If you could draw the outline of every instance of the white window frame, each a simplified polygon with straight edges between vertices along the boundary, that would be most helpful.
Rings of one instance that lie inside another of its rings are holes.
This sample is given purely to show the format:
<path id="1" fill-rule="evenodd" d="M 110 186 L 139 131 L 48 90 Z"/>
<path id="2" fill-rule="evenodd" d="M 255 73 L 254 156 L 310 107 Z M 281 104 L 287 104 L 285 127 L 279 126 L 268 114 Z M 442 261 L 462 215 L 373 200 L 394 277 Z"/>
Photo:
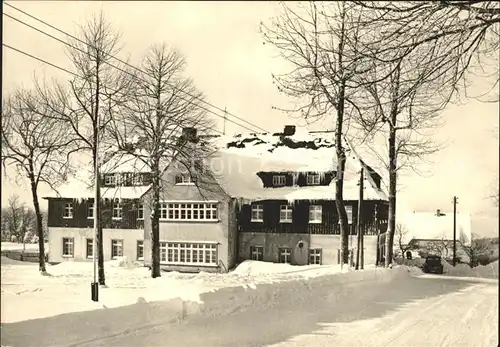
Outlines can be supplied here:
<path id="1" fill-rule="evenodd" d="M 280 223 L 292 223 L 293 219 L 293 211 L 292 206 L 288 205 L 280 205 Z"/>
<path id="2" fill-rule="evenodd" d="M 114 176 L 115 186 L 122 186 L 124 181 L 124 177 L 123 174 L 119 173 L 115 173 Z"/>
<path id="3" fill-rule="evenodd" d="M 163 221 L 190 222 L 219 222 L 219 202 L 215 201 L 164 201 L 160 203 L 160 220 Z"/>
<path id="4" fill-rule="evenodd" d="M 251 246 L 250 247 L 250 259 L 252 260 L 259 261 L 263 261 L 264 247 L 262 246 L 257 246 L 253 245 Z"/>
<path id="5" fill-rule="evenodd" d="M 123 239 L 112 239 L 111 242 L 111 259 L 117 259 L 118 257 L 122 257 L 124 253 L 123 246 Z M 115 249 L 120 250 L 121 250 L 121 254 L 114 254 Z"/>
<path id="6" fill-rule="evenodd" d="M 309 249 L 309 265 L 322 265 L 322 249 Z"/>
<path id="7" fill-rule="evenodd" d="M 116 176 L 113 174 L 105 174 L 105 185 L 108 186 L 112 186 L 116 185 Z"/>
<path id="8" fill-rule="evenodd" d="M 200 266 L 213 267 L 218 266 L 218 247 L 217 243 L 197 242 L 191 242 L 177 241 L 173 242 L 169 241 L 160 242 L 160 263 L 172 265 Z"/>
<path id="9" fill-rule="evenodd" d="M 318 224 L 322 223 L 322 205 L 310 205 L 309 208 L 309 223 L 312 224 Z M 319 220 L 318 217 L 318 213 L 319 215 Z"/>
<path id="10" fill-rule="evenodd" d="M 137 255 L 136 253 L 136 258 L 139 262 L 140 261 L 144 260 L 144 241 L 142 240 L 137 240 L 136 249 Z M 142 251 L 142 256 L 139 256 L 139 249 L 143 250 Z"/>
<path id="11" fill-rule="evenodd" d="M 73 258 L 74 256 L 74 238 L 72 237 L 63 237 L 62 240 L 62 257 L 67 258 Z M 69 253 L 65 253 L 65 247 L 68 246 L 70 251 Z"/>
<path id="12" fill-rule="evenodd" d="M 348 220 L 348 224 L 352 224 L 353 222 L 353 206 L 351 205 L 346 204 L 345 207 L 346 212 Z M 340 216 L 339 219 L 338 224 L 340 224 Z"/>
<path id="13" fill-rule="evenodd" d="M 74 216 L 74 212 L 73 203 L 69 202 L 68 202 L 66 203 L 65 203 L 63 211 L 63 219 L 72 219 Z"/>
<path id="14" fill-rule="evenodd" d="M 137 220 L 144 220 L 144 205 L 143 203 L 139 203 L 137 206 Z M 141 216 L 142 213 L 142 218 Z"/>
<path id="15" fill-rule="evenodd" d="M 133 174 L 132 181 L 132 185 L 136 186 L 140 186 L 143 185 L 143 176 L 140 174 Z"/>
<path id="16" fill-rule="evenodd" d="M 121 220 L 123 215 L 123 207 L 119 199 L 115 199 L 113 202 L 112 219 L 115 220 Z"/>
<path id="17" fill-rule="evenodd" d="M 87 219 L 94 219 L 94 217 L 95 207 L 94 202 L 88 202 L 87 207 Z"/>
<path id="18" fill-rule="evenodd" d="M 279 248 L 279 263 L 290 264 L 291 264 L 291 248 L 283 247 L 284 248 Z M 282 258 L 283 256 L 285 260 L 283 263 Z"/>
<path id="19" fill-rule="evenodd" d="M 94 251 L 93 247 L 94 247 L 93 241 L 95 241 L 91 238 L 87 238 L 86 241 L 85 252 L 86 250 L 86 258 L 89 259 L 93 259 L 93 255 Z M 88 249 L 89 245 L 89 241 L 90 241 L 91 247 L 92 252 L 89 255 Z"/>
<path id="20" fill-rule="evenodd" d="M 262 204 L 252 204 L 251 207 L 251 221 L 254 222 L 263 222 L 264 211 L 263 206 Z M 257 215 L 255 216 L 254 217 L 254 212 Z"/>
<path id="21" fill-rule="evenodd" d="M 285 186 L 286 184 L 286 176 L 284 175 L 274 175 L 272 178 L 273 182 L 273 186 Z"/>
<path id="22" fill-rule="evenodd" d="M 177 175 L 176 176 L 176 185 L 195 185 L 195 182 L 192 176 L 188 174 L 179 174 Z M 177 182 L 177 178 L 180 177 L 181 182 Z"/>
<path id="23" fill-rule="evenodd" d="M 306 179 L 307 186 L 308 185 L 319 185 L 321 180 L 320 178 L 320 174 L 314 173 L 315 174 L 308 173 Z"/>

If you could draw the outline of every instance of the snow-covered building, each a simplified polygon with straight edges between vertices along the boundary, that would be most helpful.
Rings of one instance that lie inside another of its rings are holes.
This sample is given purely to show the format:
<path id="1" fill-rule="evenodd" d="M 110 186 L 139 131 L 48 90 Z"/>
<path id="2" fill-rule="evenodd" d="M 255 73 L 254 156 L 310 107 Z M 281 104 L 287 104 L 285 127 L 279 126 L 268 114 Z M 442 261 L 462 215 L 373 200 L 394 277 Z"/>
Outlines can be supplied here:
<path id="1" fill-rule="evenodd" d="M 221 136 L 220 155 L 226 159 L 220 183 L 231 197 L 238 199 L 238 260 L 249 259 L 296 264 L 336 264 L 340 262 L 340 226 L 335 203 L 336 158 L 332 132 L 315 133 L 297 129 L 293 126 L 286 126 L 283 132 L 271 134 L 259 134 L 237 135 L 230 138 Z M 388 198 L 382 187 L 381 176 L 362 160 L 350 144 L 346 142 L 346 168 L 343 194 L 347 211 L 351 236 L 349 242 L 353 254 L 356 247 L 356 228 L 359 193 L 359 173 L 362 166 L 365 170 L 364 197 L 362 219 L 365 232 L 365 263 L 376 263 L 377 233 L 383 233 L 387 229 Z"/>
<path id="2" fill-rule="evenodd" d="M 174 162 L 166 169 L 161 179 L 160 208 L 160 262 L 164 270 L 226 272 L 239 262 L 248 259 L 297 264 L 337 264 L 340 260 L 340 229 L 335 204 L 335 186 L 336 164 L 332 133 L 312 133 L 287 126 L 283 132 L 272 134 L 257 134 L 211 137 L 209 141 L 216 150 L 205 157 L 196 159 L 198 169 L 188 172 Z M 109 159 L 103 167 L 101 180 L 103 204 L 102 215 L 104 260 L 122 256 L 151 265 L 151 174 L 141 159 L 122 157 Z M 87 172 L 79 180 L 75 179 L 59 189 L 59 194 L 45 197 L 49 200 L 49 225 L 50 262 L 92 259 L 93 214 L 94 192 Z M 351 233 L 350 247 L 354 252 L 359 191 L 359 171 L 362 166 L 366 170 L 362 221 L 365 229 L 365 264 L 375 263 L 377 233 L 383 233 L 387 226 L 387 197 L 383 190 L 381 176 L 359 157 L 350 144 L 346 142 L 346 163 L 344 195 Z"/>

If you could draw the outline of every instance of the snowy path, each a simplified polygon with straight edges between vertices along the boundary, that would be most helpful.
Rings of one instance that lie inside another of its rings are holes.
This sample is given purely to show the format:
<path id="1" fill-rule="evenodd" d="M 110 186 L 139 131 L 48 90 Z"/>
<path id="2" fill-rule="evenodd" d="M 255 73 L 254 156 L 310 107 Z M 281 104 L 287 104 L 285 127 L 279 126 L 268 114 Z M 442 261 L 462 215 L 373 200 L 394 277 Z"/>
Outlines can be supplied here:
<path id="1" fill-rule="evenodd" d="M 231 346 L 370 346 L 374 347 L 387 346 L 498 346 L 498 284 L 477 283 L 439 278 L 407 278 L 391 282 L 366 281 L 339 285 L 338 294 L 332 291 L 332 287 L 317 288 L 305 297 L 291 295 L 289 300 L 273 301 L 271 296 L 265 305 L 255 303 L 252 307 L 224 315 L 212 316 L 208 313 L 191 316 L 180 322 L 174 322 L 166 309 L 160 303 L 87 312 L 83 312 L 37 320 L 2 325 L 2 344 L 27 347 L 32 346 L 210 346 L 214 347 Z M 203 299 L 208 306 L 216 306 L 235 299 L 230 292 L 225 296 L 208 294 Z"/>

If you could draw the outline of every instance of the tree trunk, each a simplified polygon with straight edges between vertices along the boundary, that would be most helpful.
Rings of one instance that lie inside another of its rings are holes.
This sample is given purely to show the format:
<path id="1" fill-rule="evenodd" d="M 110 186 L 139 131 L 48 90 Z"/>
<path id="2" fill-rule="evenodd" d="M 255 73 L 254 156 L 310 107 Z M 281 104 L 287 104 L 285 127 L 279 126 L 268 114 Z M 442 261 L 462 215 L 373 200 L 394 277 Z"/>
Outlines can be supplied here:
<path id="1" fill-rule="evenodd" d="M 38 241 L 39 249 L 39 271 L 45 274 L 46 270 L 45 259 L 44 241 L 44 235 L 42 217 L 38 200 L 37 187 L 34 177 L 30 177 L 33 202 L 36 216 L 36 221 L 37 235 L 39 239 Z"/>
<path id="2" fill-rule="evenodd" d="M 397 167 L 396 138 L 396 131 L 393 126 L 390 126 L 389 143 L 389 200 L 388 223 L 388 227 L 386 237 L 385 267 L 389 267 L 393 259 L 393 248 L 396 225 L 396 193 L 397 175 L 396 171 Z M 395 124 L 395 117 L 393 117 L 394 121 L 392 124 Z"/>
<path id="3" fill-rule="evenodd" d="M 342 264 L 349 264 L 349 247 L 348 243 L 349 239 L 349 228 L 347 216 L 343 199 L 343 183 L 346 159 L 342 138 L 343 132 L 344 105 L 345 89 L 345 81 L 341 81 L 339 99 L 337 111 L 335 138 L 335 143 L 337 160 L 336 189 L 335 195 L 337 212 L 340 220 L 341 242 L 341 260 Z"/>
<path id="4" fill-rule="evenodd" d="M 152 261 L 152 265 L 151 272 L 152 278 L 161 277 L 160 262 L 160 243 L 159 230 L 160 208 L 160 180 L 159 163 L 156 159 L 154 164 L 152 168 L 153 176 L 152 184 L 153 198 L 153 213 L 151 217 L 151 223 Z"/>

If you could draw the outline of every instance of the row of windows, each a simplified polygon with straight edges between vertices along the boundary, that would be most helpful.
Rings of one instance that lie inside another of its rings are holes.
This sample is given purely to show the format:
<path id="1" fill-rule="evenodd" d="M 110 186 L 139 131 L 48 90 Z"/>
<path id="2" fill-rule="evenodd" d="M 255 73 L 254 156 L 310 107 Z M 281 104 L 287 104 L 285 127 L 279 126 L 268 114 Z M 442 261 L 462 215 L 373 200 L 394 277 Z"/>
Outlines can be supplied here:
<path id="1" fill-rule="evenodd" d="M 194 221 L 218 221 L 218 203 L 160 203 L 160 220 L 179 221 L 193 220 Z M 123 208 L 119 200 L 113 201 L 112 219 L 117 220 L 122 219 L 123 213 Z M 74 210 L 73 203 L 69 202 L 64 204 L 63 215 L 63 219 L 72 219 L 74 216 Z M 94 202 L 89 202 L 87 206 L 87 219 L 94 219 Z M 144 204 L 139 204 L 137 208 L 137 219 L 142 220 L 144 219 Z"/>
<path id="2" fill-rule="evenodd" d="M 306 177 L 306 181 L 307 185 L 319 185 L 320 183 L 320 174 L 316 173 L 308 173 Z M 273 186 L 285 186 L 286 184 L 286 176 L 284 175 L 274 175 L 272 178 L 273 182 Z"/>
<path id="3" fill-rule="evenodd" d="M 309 249 L 309 264 L 313 264 L 322 265 L 322 249 Z M 251 260 L 263 261 L 264 247 L 262 246 L 250 246 L 250 256 Z M 290 264 L 291 260 L 292 248 L 279 248 L 279 263 L 285 263 Z"/>
<path id="4" fill-rule="evenodd" d="M 120 186 L 124 185 L 126 181 L 130 181 L 133 186 L 140 186 L 144 184 L 143 179 L 143 175 L 139 174 L 127 173 L 117 173 L 113 174 L 108 174 L 104 175 L 104 184 L 108 186 Z"/>
<path id="5" fill-rule="evenodd" d="M 160 242 L 160 262 L 168 264 L 179 265 L 208 265 L 213 266 L 217 265 L 217 244 L 193 243 L 178 243 Z M 62 238 L 62 257 L 74 257 L 74 238 Z M 119 239 L 111 240 L 111 259 L 123 256 L 123 240 Z M 136 260 L 144 260 L 144 244 L 143 240 L 138 240 L 136 247 Z M 93 239 L 86 239 L 86 257 L 92 260 L 94 249 Z"/>
<path id="6" fill-rule="evenodd" d="M 321 205 L 309 205 L 309 223 L 313 224 L 316 223 L 322 223 L 322 218 L 323 210 Z M 293 223 L 292 213 L 293 215 L 293 210 L 292 206 L 288 205 L 280 205 L 280 223 Z M 263 222 L 264 212 L 263 205 L 259 204 L 252 205 L 251 218 L 251 222 Z M 352 224 L 352 206 L 346 205 L 345 207 L 348 219 L 349 224 Z"/>

